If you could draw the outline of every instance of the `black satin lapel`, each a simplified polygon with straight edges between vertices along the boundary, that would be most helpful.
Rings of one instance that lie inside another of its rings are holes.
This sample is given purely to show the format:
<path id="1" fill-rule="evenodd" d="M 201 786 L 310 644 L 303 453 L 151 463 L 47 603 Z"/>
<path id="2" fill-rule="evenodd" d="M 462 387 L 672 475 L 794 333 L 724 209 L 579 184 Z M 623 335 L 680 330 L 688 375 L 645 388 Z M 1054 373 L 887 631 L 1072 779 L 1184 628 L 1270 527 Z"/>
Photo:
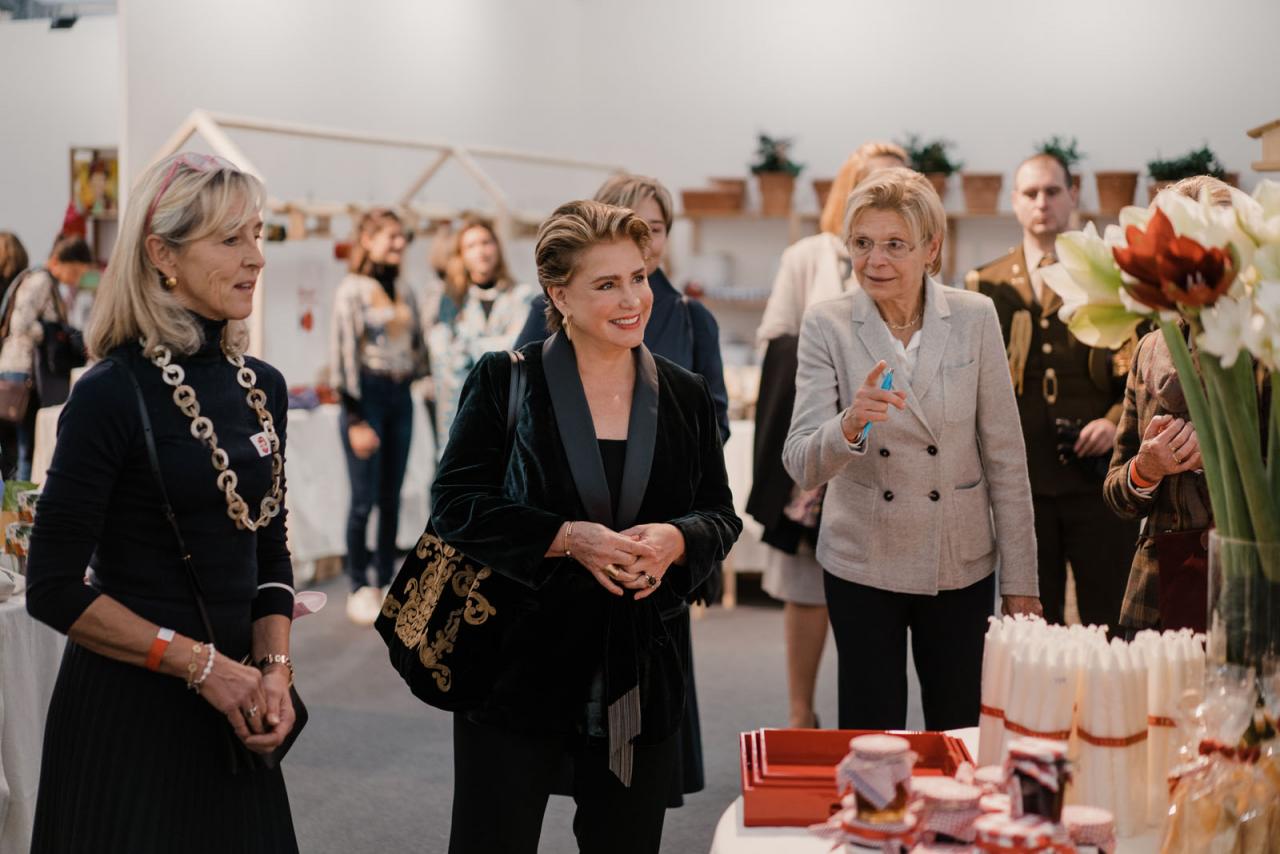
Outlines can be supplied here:
<path id="1" fill-rule="evenodd" d="M 622 483 L 617 518 L 620 531 L 633 525 L 638 514 L 648 484 L 655 449 L 658 413 L 658 379 L 656 366 L 652 353 L 643 344 L 634 350 L 636 376 L 630 413 Z"/>
<path id="2" fill-rule="evenodd" d="M 589 520 L 614 529 L 612 503 L 591 415 L 577 368 L 574 350 L 562 333 L 554 333 L 543 343 L 543 366 L 554 414 L 575 487 Z M 625 471 L 629 470 L 632 457 L 628 448 Z"/>

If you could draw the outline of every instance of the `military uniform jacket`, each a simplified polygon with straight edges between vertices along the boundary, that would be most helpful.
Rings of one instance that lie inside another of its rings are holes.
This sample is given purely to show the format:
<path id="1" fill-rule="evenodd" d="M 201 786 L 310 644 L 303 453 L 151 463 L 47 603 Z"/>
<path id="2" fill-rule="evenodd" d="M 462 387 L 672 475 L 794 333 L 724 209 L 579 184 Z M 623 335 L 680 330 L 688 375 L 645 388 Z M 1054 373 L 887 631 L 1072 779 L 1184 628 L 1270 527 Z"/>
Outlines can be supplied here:
<path id="1" fill-rule="evenodd" d="M 966 274 L 966 287 L 989 296 L 995 304 L 1008 355 L 1028 458 L 1028 470 L 1033 494 L 1047 496 L 1099 492 L 1102 483 L 1078 464 L 1063 465 L 1058 456 L 1055 420 L 1059 418 L 1086 423 L 1102 416 L 1118 424 L 1123 405 L 1128 360 L 1105 349 L 1091 348 L 1077 341 L 1057 315 L 1062 303 L 1057 294 L 1045 288 L 1045 304 L 1037 302 L 1021 244 L 996 261 Z"/>

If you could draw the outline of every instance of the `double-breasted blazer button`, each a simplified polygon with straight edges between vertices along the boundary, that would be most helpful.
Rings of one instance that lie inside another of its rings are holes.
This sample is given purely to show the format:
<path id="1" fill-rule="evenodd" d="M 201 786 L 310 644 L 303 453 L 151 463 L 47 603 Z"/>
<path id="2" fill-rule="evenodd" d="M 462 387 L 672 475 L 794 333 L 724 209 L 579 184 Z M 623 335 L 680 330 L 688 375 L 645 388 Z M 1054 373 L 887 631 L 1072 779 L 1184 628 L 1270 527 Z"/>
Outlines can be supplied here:
<path id="1" fill-rule="evenodd" d="M 929 493 L 929 499 L 936 502 L 940 500 L 940 493 L 936 490 L 934 490 Z"/>
<path id="2" fill-rule="evenodd" d="M 883 494 L 884 499 L 887 501 L 891 501 L 894 499 L 894 495 L 892 491 L 886 490 Z"/>
<path id="3" fill-rule="evenodd" d="M 932 456 L 936 456 L 938 453 L 938 448 L 934 445 L 929 445 L 927 448 L 927 453 Z"/>
<path id="4" fill-rule="evenodd" d="M 882 457 L 890 457 L 890 451 L 886 448 L 881 448 L 879 452 Z"/>

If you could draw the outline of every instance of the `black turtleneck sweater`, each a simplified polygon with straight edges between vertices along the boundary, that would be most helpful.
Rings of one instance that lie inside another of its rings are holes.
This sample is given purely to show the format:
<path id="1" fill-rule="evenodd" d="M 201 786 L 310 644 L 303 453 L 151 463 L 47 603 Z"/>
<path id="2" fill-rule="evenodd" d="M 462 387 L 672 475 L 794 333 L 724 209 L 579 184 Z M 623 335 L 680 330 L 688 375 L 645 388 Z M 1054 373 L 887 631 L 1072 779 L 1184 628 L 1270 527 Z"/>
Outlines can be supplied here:
<path id="1" fill-rule="evenodd" d="M 133 386 L 120 365 L 104 359 L 78 380 L 59 419 L 57 444 L 37 512 L 28 561 L 28 611 L 64 633 L 101 592 L 118 597 L 145 618 L 151 602 L 161 614 L 194 602 L 172 532 L 162 513 L 159 495 L 148 460 Z M 142 357 L 139 346 L 131 345 L 115 351 L 125 356 L 143 390 L 167 489 L 211 607 L 223 609 L 242 603 L 254 619 L 272 614 L 291 615 L 293 606 L 291 561 L 286 540 L 286 515 L 283 509 L 267 528 L 254 532 L 238 529 L 227 514 L 225 496 L 216 486 L 210 451 L 190 434 L 191 420 L 177 408 L 158 368 Z M 250 439 L 262 429 L 219 345 L 225 324 L 198 318 L 206 341 L 197 353 L 176 359 L 196 393 L 202 414 L 208 416 L 239 480 L 238 491 L 258 519 L 260 501 L 270 488 L 271 459 L 260 455 Z M 262 361 L 246 356 L 267 401 L 284 449 L 287 423 L 287 388 L 281 373 Z M 92 566 L 98 590 L 83 583 L 86 566 Z"/>

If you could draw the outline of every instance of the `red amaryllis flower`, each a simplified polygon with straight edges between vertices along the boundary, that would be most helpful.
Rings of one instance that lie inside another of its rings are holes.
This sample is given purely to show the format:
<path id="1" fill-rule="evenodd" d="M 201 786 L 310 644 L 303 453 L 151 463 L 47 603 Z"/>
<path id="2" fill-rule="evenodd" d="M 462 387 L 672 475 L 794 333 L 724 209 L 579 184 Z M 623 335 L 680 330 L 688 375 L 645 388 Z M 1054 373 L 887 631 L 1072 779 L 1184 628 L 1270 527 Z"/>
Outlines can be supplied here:
<path id="1" fill-rule="evenodd" d="M 1222 248 L 1206 248 L 1192 238 L 1175 235 L 1172 223 L 1164 212 L 1157 208 L 1151 218 L 1145 231 L 1132 225 L 1126 229 L 1127 247 L 1115 247 L 1112 254 L 1120 268 L 1136 281 L 1125 281 L 1126 289 L 1134 299 L 1156 310 L 1176 310 L 1179 303 L 1196 308 L 1213 304 L 1230 287 L 1236 272 L 1230 251 Z"/>

